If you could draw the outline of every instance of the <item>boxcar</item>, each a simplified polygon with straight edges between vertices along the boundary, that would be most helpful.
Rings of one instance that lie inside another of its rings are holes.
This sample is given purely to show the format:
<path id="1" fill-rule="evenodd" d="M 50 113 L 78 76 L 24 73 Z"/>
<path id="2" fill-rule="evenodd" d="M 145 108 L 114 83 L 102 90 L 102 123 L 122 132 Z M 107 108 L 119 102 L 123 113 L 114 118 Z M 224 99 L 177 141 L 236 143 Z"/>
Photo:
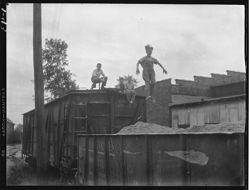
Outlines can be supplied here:
<path id="1" fill-rule="evenodd" d="M 78 135 L 78 167 L 79 177 L 83 181 L 83 185 L 131 185 L 176 186 L 239 186 L 244 185 L 244 133 L 187 133 L 185 134 L 131 134 L 127 135 L 115 134 L 97 135 L 99 134 L 85 135 Z"/>
<path id="2" fill-rule="evenodd" d="M 95 90 L 71 91 L 66 95 L 51 102 L 45 105 L 45 120 L 46 130 L 48 137 L 48 149 L 49 163 L 53 166 L 59 166 L 63 158 L 70 158 L 74 160 L 76 159 L 76 153 L 77 149 L 76 144 L 76 134 L 110 134 L 118 132 L 123 126 L 132 124 L 139 120 L 146 121 L 146 116 L 145 97 L 141 96 L 136 96 L 134 104 L 129 104 L 126 99 L 125 94 L 120 93 L 116 90 L 112 89 L 106 89 L 104 90 Z M 23 154 L 36 158 L 36 129 L 34 126 L 34 109 L 22 115 L 23 117 Z"/>

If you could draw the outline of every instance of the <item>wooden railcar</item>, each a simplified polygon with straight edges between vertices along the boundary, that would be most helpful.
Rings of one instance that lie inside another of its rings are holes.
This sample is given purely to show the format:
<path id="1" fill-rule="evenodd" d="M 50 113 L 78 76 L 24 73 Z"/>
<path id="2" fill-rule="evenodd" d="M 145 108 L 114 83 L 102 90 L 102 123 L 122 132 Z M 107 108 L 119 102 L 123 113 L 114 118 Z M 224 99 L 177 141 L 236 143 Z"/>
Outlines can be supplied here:
<path id="1" fill-rule="evenodd" d="M 146 110 L 145 97 L 137 95 L 133 104 L 129 104 L 124 93 L 120 93 L 114 89 L 106 89 L 104 90 L 93 90 L 71 91 L 66 95 L 51 102 L 45 105 L 45 120 L 46 130 L 48 137 L 48 162 L 53 166 L 59 167 L 63 158 L 69 158 L 72 160 L 76 161 L 77 152 L 76 139 L 77 134 L 110 134 L 118 132 L 123 127 L 134 123 L 139 120 L 142 121 L 146 121 Z M 34 115 L 35 111 L 33 110 L 23 114 L 23 154 L 35 158 L 37 157 L 36 152 L 36 129 L 34 126 Z"/>

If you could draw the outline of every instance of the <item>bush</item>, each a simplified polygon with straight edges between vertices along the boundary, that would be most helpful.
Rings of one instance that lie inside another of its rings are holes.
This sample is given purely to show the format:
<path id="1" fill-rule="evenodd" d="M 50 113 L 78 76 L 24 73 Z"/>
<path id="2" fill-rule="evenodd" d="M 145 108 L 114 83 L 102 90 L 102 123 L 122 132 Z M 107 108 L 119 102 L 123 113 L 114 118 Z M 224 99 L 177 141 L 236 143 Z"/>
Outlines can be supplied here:
<path id="1" fill-rule="evenodd" d="M 14 157 L 10 157 L 12 158 L 8 158 L 15 164 L 12 166 L 11 165 L 7 171 L 7 178 L 6 178 L 8 186 L 9 185 L 17 185 L 21 183 L 23 179 L 27 178 L 27 176 L 29 176 L 32 170 L 31 169 L 25 162 L 21 160 Z"/>

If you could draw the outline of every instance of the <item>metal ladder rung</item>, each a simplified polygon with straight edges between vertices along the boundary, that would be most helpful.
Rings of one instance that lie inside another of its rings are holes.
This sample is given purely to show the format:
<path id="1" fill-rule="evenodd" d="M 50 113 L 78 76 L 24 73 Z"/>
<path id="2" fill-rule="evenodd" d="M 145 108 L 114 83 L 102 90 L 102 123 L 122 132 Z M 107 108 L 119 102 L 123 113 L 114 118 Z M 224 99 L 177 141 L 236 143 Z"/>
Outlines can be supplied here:
<path id="1" fill-rule="evenodd" d="M 67 132 L 69 133 L 65 132 L 64 133 L 64 134 L 69 135 L 76 135 L 74 134 L 79 132 L 80 134 L 80 132 L 83 133 L 87 133 L 87 131 L 80 131 L 76 132 Z"/>
<path id="2" fill-rule="evenodd" d="M 109 117 L 109 115 L 107 114 L 102 114 L 98 115 L 89 115 L 89 117 Z"/>
<path id="3" fill-rule="evenodd" d="M 111 104 L 111 102 L 104 102 L 92 101 L 93 102 L 88 102 L 88 104 Z"/>
<path id="4" fill-rule="evenodd" d="M 85 117 L 73 117 L 73 119 L 87 119 L 86 115 Z"/>
<path id="5" fill-rule="evenodd" d="M 87 133 L 87 131 L 74 131 L 74 133 Z"/>
<path id="6" fill-rule="evenodd" d="M 75 145 L 67 144 L 69 145 L 62 145 L 65 147 L 75 147 Z"/>
<path id="7" fill-rule="evenodd" d="M 87 106 L 87 104 L 71 104 L 74 106 Z"/>
<path id="8" fill-rule="evenodd" d="M 115 115 L 115 117 L 119 117 L 130 118 L 134 116 L 129 115 Z"/>

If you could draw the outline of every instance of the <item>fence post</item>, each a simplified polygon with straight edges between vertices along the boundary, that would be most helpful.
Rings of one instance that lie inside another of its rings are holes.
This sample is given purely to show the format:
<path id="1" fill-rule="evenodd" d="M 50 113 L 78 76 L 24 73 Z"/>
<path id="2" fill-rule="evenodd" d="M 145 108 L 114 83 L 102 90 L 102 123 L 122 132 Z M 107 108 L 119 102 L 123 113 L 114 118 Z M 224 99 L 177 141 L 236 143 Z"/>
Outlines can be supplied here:
<path id="1" fill-rule="evenodd" d="M 146 163 L 147 179 L 147 185 L 153 185 L 153 173 L 152 152 L 152 140 L 151 136 L 147 135 L 145 136 L 146 142 Z"/>
<path id="2" fill-rule="evenodd" d="M 106 177 L 107 185 L 110 185 L 110 173 L 109 158 L 109 137 L 107 136 L 105 136 L 105 159 Z"/>
<path id="3" fill-rule="evenodd" d="M 97 156 L 98 156 L 97 151 L 97 139 L 95 135 L 94 137 L 94 155 L 93 153 L 94 161 L 94 176 L 93 174 L 94 178 L 94 185 L 97 185 L 98 183 L 98 167 L 97 162 L 98 164 L 97 159 L 98 159 Z"/>
<path id="4" fill-rule="evenodd" d="M 85 167 L 85 173 L 84 177 L 87 185 L 88 183 L 88 171 L 89 173 L 88 168 L 89 161 L 87 160 L 89 160 L 88 156 L 89 144 L 89 137 L 86 136 L 85 139 L 86 137 L 85 142 L 85 164 L 84 162 L 85 166 L 84 169 Z"/>
<path id="5" fill-rule="evenodd" d="M 121 153 L 121 160 L 122 168 L 121 166 L 122 170 L 122 182 L 124 186 L 125 186 L 127 182 L 126 181 L 126 169 L 125 165 L 124 150 L 124 140 L 123 136 L 120 136 Z"/>

